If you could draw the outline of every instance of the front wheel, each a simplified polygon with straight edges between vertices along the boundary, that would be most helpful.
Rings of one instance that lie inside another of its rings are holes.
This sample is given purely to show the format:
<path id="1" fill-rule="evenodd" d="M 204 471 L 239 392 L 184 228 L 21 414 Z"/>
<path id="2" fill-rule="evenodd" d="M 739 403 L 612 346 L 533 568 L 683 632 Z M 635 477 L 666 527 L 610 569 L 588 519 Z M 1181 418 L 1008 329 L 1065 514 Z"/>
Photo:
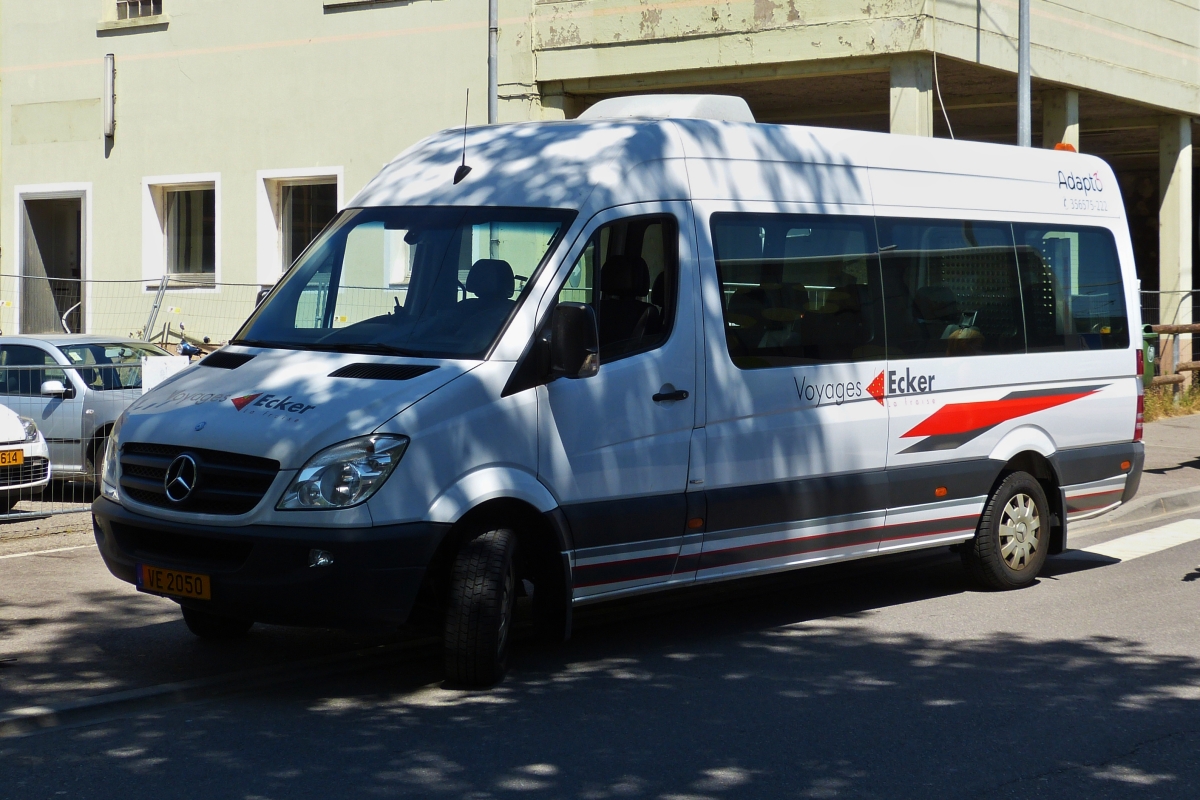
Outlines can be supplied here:
<path id="1" fill-rule="evenodd" d="M 1027 586 L 1035 580 L 1047 557 L 1050 535 L 1048 503 L 1043 488 L 1033 476 L 1024 472 L 1014 472 L 1005 477 L 987 502 L 974 539 L 964 544 L 961 551 L 963 563 L 971 577 L 986 587 L 996 589 L 1012 589 Z"/>
<path id="2" fill-rule="evenodd" d="M 444 654 L 446 677 L 452 683 L 465 686 L 492 686 L 504 677 L 512 633 L 517 580 L 514 556 L 516 537 L 512 530 L 497 528 L 465 543 L 458 552 L 452 570 L 444 635 Z"/>

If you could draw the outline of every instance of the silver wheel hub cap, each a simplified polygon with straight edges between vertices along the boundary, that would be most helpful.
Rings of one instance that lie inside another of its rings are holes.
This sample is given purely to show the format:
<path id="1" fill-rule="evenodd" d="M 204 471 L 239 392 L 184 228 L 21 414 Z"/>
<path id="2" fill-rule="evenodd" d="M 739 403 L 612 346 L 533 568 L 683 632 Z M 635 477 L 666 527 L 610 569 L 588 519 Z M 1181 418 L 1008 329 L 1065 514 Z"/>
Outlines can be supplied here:
<path id="1" fill-rule="evenodd" d="M 1002 511 L 999 526 L 1001 554 L 1010 569 L 1017 571 L 1025 569 L 1040 546 L 1041 520 L 1037 505 L 1031 496 L 1019 492 L 1009 500 Z"/>

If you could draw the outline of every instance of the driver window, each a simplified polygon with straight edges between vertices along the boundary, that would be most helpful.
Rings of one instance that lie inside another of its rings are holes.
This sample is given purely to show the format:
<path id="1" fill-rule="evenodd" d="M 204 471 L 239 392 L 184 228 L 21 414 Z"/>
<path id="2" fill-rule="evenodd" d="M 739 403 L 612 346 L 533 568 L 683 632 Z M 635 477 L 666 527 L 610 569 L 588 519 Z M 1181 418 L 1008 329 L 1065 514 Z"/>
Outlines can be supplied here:
<path id="1" fill-rule="evenodd" d="M 677 226 L 673 216 L 653 216 L 628 219 L 606 225 L 595 232 L 573 268 L 558 295 L 559 302 L 577 302 L 592 305 L 595 310 L 599 329 L 601 364 L 660 347 L 669 337 L 675 311 L 678 279 Z"/>

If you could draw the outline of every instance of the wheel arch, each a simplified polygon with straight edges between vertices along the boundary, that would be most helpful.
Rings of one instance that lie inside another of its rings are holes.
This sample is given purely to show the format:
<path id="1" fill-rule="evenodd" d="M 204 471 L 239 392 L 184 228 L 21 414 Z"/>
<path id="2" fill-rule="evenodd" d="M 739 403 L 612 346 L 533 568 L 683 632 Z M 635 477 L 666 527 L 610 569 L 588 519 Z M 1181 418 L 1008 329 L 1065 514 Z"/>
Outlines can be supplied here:
<path id="1" fill-rule="evenodd" d="M 1064 551 L 1066 544 L 1066 518 L 1060 477 L 1051 457 L 1035 450 L 1030 449 L 1018 452 L 1009 457 L 996 480 L 996 487 L 1010 474 L 1020 471 L 1032 475 L 1041 485 L 1050 508 L 1050 524 L 1051 532 L 1048 553 L 1054 555 Z"/>
<path id="2" fill-rule="evenodd" d="M 439 619 L 445 607 L 450 575 L 456 555 L 464 543 L 488 531 L 498 528 L 510 528 L 517 534 L 517 576 L 533 584 L 535 622 L 543 635 L 553 639 L 567 639 L 570 633 L 572 582 L 570 558 L 571 540 L 565 517 L 556 505 L 545 512 L 526 497 L 500 495 L 489 497 L 458 515 L 437 545 L 427 567 L 417 601 L 418 615 Z"/>

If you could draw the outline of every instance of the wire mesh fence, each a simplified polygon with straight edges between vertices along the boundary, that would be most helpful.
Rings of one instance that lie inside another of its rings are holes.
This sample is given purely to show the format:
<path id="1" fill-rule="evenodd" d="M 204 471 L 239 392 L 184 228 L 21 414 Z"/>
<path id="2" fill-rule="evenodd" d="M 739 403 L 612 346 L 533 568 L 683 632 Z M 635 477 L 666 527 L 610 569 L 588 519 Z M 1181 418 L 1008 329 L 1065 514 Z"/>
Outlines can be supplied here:
<path id="1" fill-rule="evenodd" d="M 0 524 L 47 516 L 86 511 L 98 492 L 110 430 L 123 411 L 142 394 L 142 351 L 135 347 L 113 345 L 61 346 L 54 352 L 24 345 L 8 345 L 0 338 Z"/>
<path id="2" fill-rule="evenodd" d="M 200 276 L 172 275 L 152 280 L 72 280 L 30 276 L 0 275 L 0 333 L 11 335 L 90 333 L 155 342 L 173 349 L 185 340 L 196 346 L 215 347 L 230 338 L 248 317 L 267 288 L 256 284 L 218 283 Z"/>

